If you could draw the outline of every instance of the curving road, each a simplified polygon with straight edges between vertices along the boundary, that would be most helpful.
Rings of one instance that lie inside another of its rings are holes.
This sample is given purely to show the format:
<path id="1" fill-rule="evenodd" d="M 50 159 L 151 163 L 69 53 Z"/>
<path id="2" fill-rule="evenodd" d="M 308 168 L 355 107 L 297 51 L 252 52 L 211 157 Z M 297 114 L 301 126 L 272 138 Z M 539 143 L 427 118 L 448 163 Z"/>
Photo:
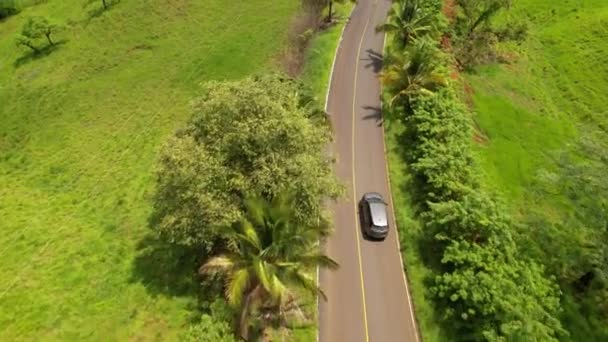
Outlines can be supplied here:
<path id="1" fill-rule="evenodd" d="M 341 267 L 336 272 L 321 270 L 319 276 L 321 286 L 327 294 L 328 300 L 319 302 L 319 342 L 419 342 L 418 334 L 399 250 L 398 238 L 392 213 L 389 222 L 392 229 L 384 242 L 365 241 L 361 233 L 357 210 L 357 202 L 365 192 L 373 191 L 380 192 L 389 203 L 391 198 L 384 149 L 384 143 L 378 74 L 381 70 L 384 34 L 375 32 L 376 26 L 384 22 L 391 0 L 359 0 L 345 29 L 336 58 L 328 97 L 327 110 L 331 118 L 335 136 L 333 147 L 338 159 L 335 169 L 336 173 L 347 186 L 347 199 L 332 205 L 336 230 L 325 244 L 327 254 L 339 262 Z"/>

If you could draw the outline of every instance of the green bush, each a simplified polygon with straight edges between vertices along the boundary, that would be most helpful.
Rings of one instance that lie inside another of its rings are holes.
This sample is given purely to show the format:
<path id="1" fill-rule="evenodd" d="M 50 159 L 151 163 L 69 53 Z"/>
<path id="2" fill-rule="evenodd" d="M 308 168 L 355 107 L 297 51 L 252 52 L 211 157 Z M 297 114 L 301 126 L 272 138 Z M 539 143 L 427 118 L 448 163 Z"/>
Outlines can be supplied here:
<path id="1" fill-rule="evenodd" d="M 412 168 L 419 177 L 424 194 L 429 201 L 441 201 L 460 198 L 472 188 L 478 185 L 478 181 L 473 169 L 473 159 L 470 147 L 471 123 L 463 107 L 455 101 L 452 91 L 447 87 L 432 95 L 417 97 L 413 102 L 411 114 L 406 116 L 406 121 L 412 132 L 413 148 L 411 154 L 412 158 Z"/>
<path id="2" fill-rule="evenodd" d="M 4 19 L 8 17 L 16 14 L 20 12 L 19 8 L 14 0 L 0 0 L 0 20 Z"/>
<path id="3" fill-rule="evenodd" d="M 199 322 L 189 327 L 180 337 L 180 341 L 189 342 L 203 342 L 207 341 L 220 342 L 234 342 L 236 341 L 232 333 L 232 331 L 228 323 L 216 320 L 213 316 L 203 314 Z"/>

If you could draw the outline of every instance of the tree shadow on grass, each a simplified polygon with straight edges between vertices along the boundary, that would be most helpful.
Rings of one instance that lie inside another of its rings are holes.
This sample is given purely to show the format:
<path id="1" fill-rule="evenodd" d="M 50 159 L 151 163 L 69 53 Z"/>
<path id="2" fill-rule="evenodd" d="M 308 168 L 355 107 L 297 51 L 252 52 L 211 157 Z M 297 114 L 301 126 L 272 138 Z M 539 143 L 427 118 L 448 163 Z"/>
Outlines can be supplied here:
<path id="1" fill-rule="evenodd" d="M 152 234 L 148 234 L 138 243 L 136 256 L 133 267 L 132 281 L 142 283 L 151 294 L 156 295 L 179 296 L 196 296 L 199 288 L 199 280 L 197 272 L 197 266 L 201 256 L 194 248 L 188 248 L 167 243 L 161 240 Z"/>
<path id="2" fill-rule="evenodd" d="M 61 46 L 67 43 L 67 40 L 56 41 L 53 45 L 48 45 L 42 48 L 37 51 L 31 50 L 25 53 L 25 54 L 18 58 L 13 62 L 13 67 L 18 68 L 25 64 L 45 57 L 49 55 L 57 50 L 61 48 Z"/>

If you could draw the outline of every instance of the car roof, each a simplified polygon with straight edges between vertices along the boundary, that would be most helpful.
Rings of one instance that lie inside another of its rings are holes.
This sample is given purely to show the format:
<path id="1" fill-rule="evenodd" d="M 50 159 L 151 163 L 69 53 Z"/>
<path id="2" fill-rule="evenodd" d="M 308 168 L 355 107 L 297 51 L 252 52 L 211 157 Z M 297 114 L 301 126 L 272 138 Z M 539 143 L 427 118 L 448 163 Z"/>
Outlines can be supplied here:
<path id="1" fill-rule="evenodd" d="M 370 214 L 372 223 L 374 226 L 383 227 L 388 226 L 387 212 L 385 203 L 383 202 L 374 200 L 369 202 Z"/>

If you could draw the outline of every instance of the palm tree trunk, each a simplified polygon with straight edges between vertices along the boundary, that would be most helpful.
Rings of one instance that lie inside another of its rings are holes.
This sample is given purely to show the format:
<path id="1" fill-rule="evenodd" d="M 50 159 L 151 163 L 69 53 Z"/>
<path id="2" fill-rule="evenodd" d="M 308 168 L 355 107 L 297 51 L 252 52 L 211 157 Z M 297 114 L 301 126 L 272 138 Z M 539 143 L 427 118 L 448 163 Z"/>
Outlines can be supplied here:
<path id="1" fill-rule="evenodd" d="M 263 325 L 261 333 L 262 335 L 262 342 L 269 342 L 271 341 L 270 336 L 268 332 L 267 326 L 265 323 L 264 326 Z"/>
<path id="2" fill-rule="evenodd" d="M 258 285 L 250 292 L 249 292 L 245 299 L 241 308 L 239 320 L 239 334 L 245 341 L 249 341 L 249 315 L 251 307 L 252 301 L 258 296 L 259 296 L 262 289 L 260 285 Z"/>

